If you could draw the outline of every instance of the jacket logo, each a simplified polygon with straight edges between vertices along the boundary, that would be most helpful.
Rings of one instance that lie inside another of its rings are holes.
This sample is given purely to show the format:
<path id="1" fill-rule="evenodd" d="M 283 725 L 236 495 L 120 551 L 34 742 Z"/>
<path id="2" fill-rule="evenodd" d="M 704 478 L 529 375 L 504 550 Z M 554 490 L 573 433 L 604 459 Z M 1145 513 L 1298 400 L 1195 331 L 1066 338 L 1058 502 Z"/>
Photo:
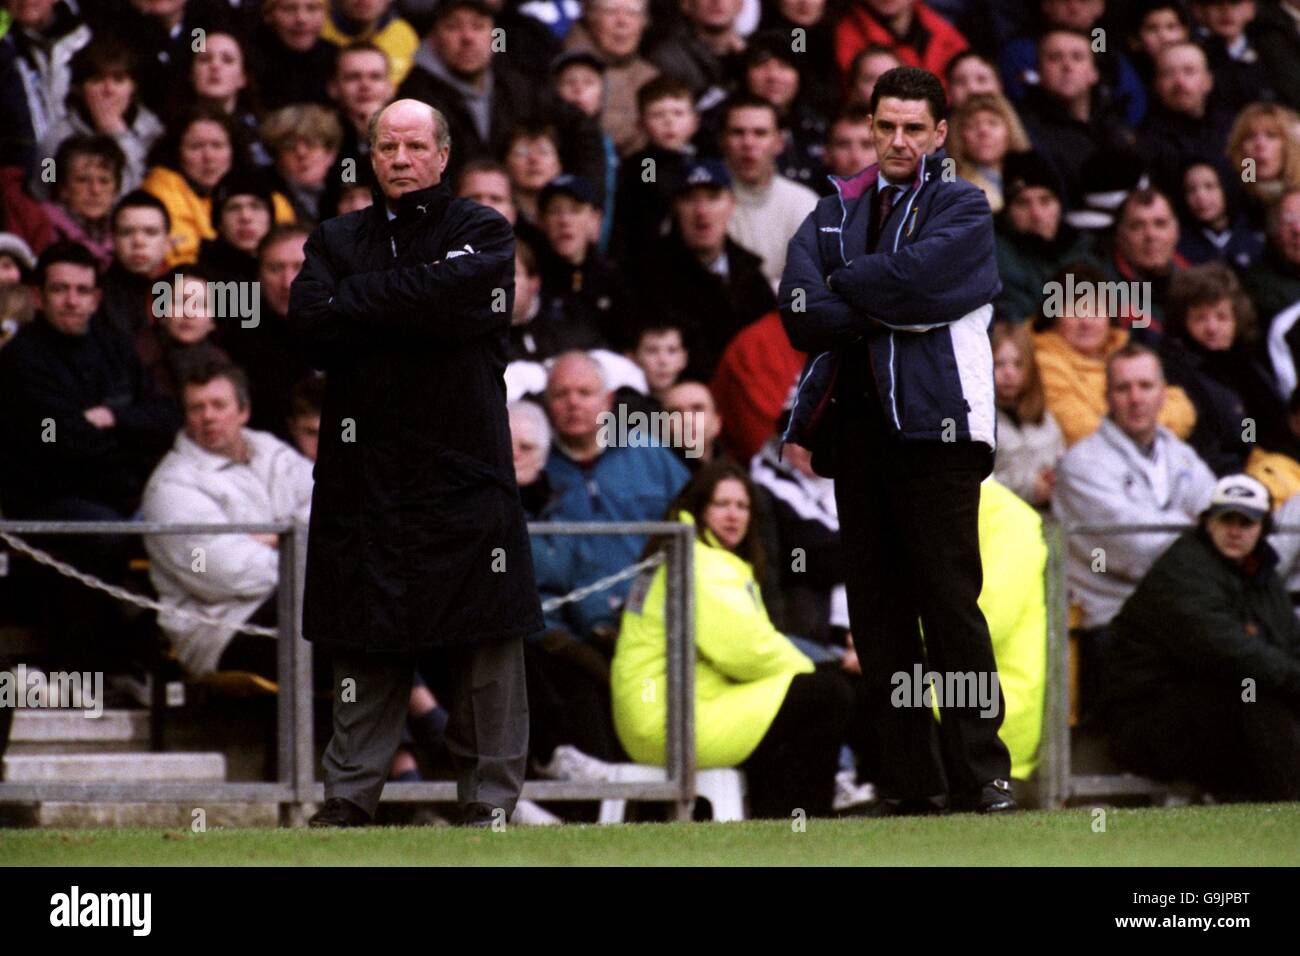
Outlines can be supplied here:
<path id="1" fill-rule="evenodd" d="M 466 244 L 462 249 L 452 250 L 448 252 L 446 258 L 449 259 L 469 254 L 473 254 L 475 252 L 470 244 Z"/>
<path id="2" fill-rule="evenodd" d="M 823 226 L 818 229 L 822 232 L 833 233 L 837 233 L 841 232 L 840 227 L 836 226 Z"/>

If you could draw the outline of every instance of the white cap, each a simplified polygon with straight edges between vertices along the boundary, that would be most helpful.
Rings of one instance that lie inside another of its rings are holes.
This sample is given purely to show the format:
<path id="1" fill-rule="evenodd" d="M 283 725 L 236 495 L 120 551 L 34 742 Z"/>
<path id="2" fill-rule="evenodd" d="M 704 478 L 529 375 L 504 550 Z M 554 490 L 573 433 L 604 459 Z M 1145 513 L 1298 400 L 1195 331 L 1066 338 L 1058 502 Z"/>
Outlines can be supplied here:
<path id="1" fill-rule="evenodd" d="M 1236 512 L 1254 521 L 1262 521 L 1270 512 L 1270 496 L 1266 487 L 1256 479 L 1246 474 L 1236 474 L 1223 477 L 1217 482 L 1207 510 L 1208 514 L 1213 515 L 1229 512 Z"/>

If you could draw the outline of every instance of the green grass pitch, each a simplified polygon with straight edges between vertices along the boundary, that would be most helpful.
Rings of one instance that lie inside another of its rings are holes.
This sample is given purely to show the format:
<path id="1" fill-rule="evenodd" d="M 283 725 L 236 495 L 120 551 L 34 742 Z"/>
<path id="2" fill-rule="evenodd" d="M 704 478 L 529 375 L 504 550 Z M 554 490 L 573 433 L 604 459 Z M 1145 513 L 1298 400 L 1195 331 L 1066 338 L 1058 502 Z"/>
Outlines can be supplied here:
<path id="1" fill-rule="evenodd" d="M 960 815 L 932 818 L 809 820 L 801 833 L 792 822 L 578 825 L 544 828 L 511 827 L 502 832 L 433 827 L 332 831 L 272 829 L 212 830 L 204 833 L 154 829 L 86 830 L 0 830 L 0 866 L 202 865 L 463 865 L 552 866 L 771 865 L 1141 866 L 1300 865 L 1300 804 L 1235 805 L 1162 809 L 1106 809 L 1104 819 L 1091 809 L 1020 813 L 995 817 Z"/>

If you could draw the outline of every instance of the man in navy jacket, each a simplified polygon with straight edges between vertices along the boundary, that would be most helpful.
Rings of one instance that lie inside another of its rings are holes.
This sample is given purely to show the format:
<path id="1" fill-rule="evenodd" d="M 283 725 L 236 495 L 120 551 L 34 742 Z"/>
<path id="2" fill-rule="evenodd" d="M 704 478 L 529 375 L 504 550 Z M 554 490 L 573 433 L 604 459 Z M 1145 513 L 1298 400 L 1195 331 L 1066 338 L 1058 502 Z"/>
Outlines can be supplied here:
<path id="1" fill-rule="evenodd" d="M 925 813 L 947 808 L 989 812 L 1013 809 L 1008 751 L 997 736 L 1004 711 L 988 627 L 977 602 L 983 581 L 978 538 L 980 483 L 991 471 L 995 440 L 992 365 L 987 329 L 999 289 L 991 211 L 981 191 L 958 178 L 940 149 L 947 133 L 945 96 L 937 77 L 919 68 L 900 67 L 882 75 L 872 96 L 873 136 L 880 163 L 846 179 L 832 177 L 837 194 L 822 199 L 791 242 L 779 296 L 781 315 L 793 346 L 809 354 L 785 438 L 812 450 L 814 470 L 836 479 L 852 630 L 869 693 L 868 732 L 877 734 L 883 760 L 881 812 Z M 942 721 L 936 726 L 926 687 L 932 675 Z"/>

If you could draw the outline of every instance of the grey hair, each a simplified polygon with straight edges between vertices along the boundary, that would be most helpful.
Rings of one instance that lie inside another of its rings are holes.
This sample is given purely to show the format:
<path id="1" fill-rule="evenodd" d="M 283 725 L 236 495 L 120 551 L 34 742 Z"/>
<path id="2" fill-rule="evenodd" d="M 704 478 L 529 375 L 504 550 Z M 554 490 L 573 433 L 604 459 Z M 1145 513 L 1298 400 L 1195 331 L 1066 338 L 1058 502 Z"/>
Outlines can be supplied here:
<path id="1" fill-rule="evenodd" d="M 449 127 L 445 116 L 437 109 L 431 105 L 418 100 L 409 100 L 428 109 L 434 126 L 435 134 L 435 149 L 451 148 L 451 137 Z M 367 133 L 368 141 L 373 148 L 376 141 L 379 121 L 383 113 L 392 106 L 405 100 L 397 100 L 390 103 L 375 112 L 369 120 Z"/>
<path id="2" fill-rule="evenodd" d="M 516 415 L 524 422 L 532 426 L 542 453 L 543 461 L 548 457 L 552 439 L 551 427 L 545 411 L 534 402 L 525 400 L 517 400 L 507 404 L 508 414 L 513 422 Z"/>
<path id="3" fill-rule="evenodd" d="M 587 351 L 574 349 L 562 353 L 554 357 L 547 368 L 548 374 L 548 391 L 550 380 L 560 363 L 569 359 L 578 358 L 585 362 L 596 374 L 600 382 L 603 393 L 608 393 L 611 389 L 605 370 L 601 363 Z"/>

